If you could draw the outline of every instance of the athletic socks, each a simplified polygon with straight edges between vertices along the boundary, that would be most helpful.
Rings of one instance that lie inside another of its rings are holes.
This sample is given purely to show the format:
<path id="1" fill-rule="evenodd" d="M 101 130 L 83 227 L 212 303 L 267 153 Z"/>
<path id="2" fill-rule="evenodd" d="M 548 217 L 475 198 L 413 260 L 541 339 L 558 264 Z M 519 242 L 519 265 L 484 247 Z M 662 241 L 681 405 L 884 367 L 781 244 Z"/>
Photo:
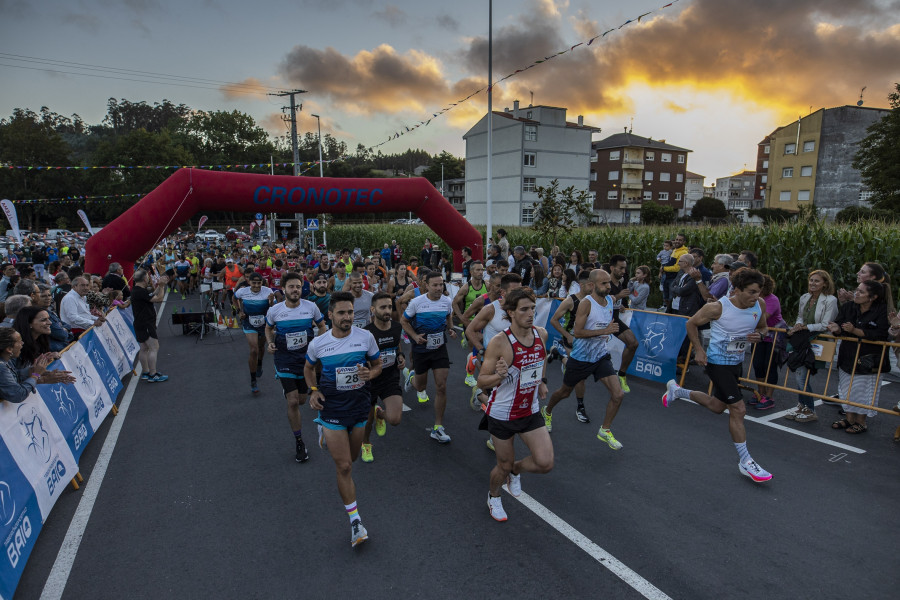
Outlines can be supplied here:
<path id="1" fill-rule="evenodd" d="M 690 399 L 691 390 L 678 386 L 675 389 L 675 397 L 678 399 Z"/>
<path id="2" fill-rule="evenodd" d="M 618 372 L 618 376 L 623 377 L 627 377 L 627 371 L 619 370 Z"/>
<path id="3" fill-rule="evenodd" d="M 250 375 L 251 384 L 256 383 L 257 379 L 256 374 L 256 372 L 251 370 Z"/>
<path id="4" fill-rule="evenodd" d="M 295 438 L 298 442 L 302 442 L 302 430 L 297 430 L 293 432 Z"/>
<path id="5" fill-rule="evenodd" d="M 583 409 L 584 407 L 584 399 L 582 398 L 576 398 L 578 408 Z"/>
<path id="6" fill-rule="evenodd" d="M 741 464 L 746 464 L 752 460 L 752 459 L 748 451 L 746 442 L 741 443 L 735 443 L 734 445 L 739 455 L 739 459 Z"/>
<path id="7" fill-rule="evenodd" d="M 356 521 L 360 520 L 359 512 L 358 511 L 357 504 L 355 501 L 350 504 L 344 506 L 350 520 L 351 524 Z"/>

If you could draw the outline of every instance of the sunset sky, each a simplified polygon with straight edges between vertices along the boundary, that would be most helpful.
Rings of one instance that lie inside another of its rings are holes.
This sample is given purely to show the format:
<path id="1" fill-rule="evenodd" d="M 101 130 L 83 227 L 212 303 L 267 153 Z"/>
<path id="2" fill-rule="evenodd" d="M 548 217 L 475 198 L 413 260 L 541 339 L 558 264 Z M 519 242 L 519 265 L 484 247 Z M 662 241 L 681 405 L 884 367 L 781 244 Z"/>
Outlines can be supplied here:
<path id="1" fill-rule="evenodd" d="M 276 135 L 286 131 L 279 109 L 284 101 L 265 96 L 263 87 L 221 87 L 224 81 L 271 88 L 300 88 L 310 91 L 302 97 L 301 132 L 316 128 L 311 113 L 322 115 L 322 125 L 354 149 L 358 143 L 373 146 L 487 85 L 487 0 L 433 2 L 355 0 L 235 1 L 96 0 L 42 1 L 0 0 L 0 116 L 8 117 L 16 106 L 37 110 L 43 105 L 66 116 L 76 112 L 90 124 L 102 121 L 108 97 L 153 103 L 164 98 L 202 110 L 242 110 Z M 658 11 L 668 0 L 596 1 L 494 0 L 494 80 L 654 10 L 650 15 L 502 82 L 493 88 L 496 111 L 520 100 L 568 108 L 570 121 L 583 114 L 586 123 L 604 129 L 597 139 L 622 131 L 633 119 L 633 133 L 692 149 L 687 168 L 713 179 L 755 164 L 756 143 L 775 128 L 821 107 L 855 104 L 864 85 L 866 106 L 887 107 L 886 97 L 900 77 L 900 0 L 684 0 Z M 482 92 L 418 129 L 379 147 L 385 154 L 413 148 L 464 155 L 463 133 L 486 111 L 486 94 Z M 177 84 L 148 83 L 148 72 L 180 77 Z M 89 71 L 70 63 L 119 69 Z"/>

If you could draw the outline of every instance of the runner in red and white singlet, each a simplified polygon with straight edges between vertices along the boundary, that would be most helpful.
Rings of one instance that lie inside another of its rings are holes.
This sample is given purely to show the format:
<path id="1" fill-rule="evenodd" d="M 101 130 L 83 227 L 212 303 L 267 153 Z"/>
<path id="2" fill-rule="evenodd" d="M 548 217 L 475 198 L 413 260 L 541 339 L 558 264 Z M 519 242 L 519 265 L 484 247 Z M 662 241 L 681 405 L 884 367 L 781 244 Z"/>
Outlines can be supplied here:
<path id="1" fill-rule="evenodd" d="M 496 388 L 492 392 L 485 411 L 488 416 L 503 421 L 510 421 L 530 416 L 540 411 L 538 392 L 543 375 L 546 352 L 538 330 L 532 326 L 533 340 L 531 346 L 524 346 L 508 328 L 504 332 L 513 350 L 513 363 L 509 365 L 507 377 L 503 385 Z"/>
<path id="2" fill-rule="evenodd" d="M 500 496 L 500 488 L 505 483 L 510 494 L 517 497 L 521 494 L 520 473 L 547 473 L 552 469 L 554 460 L 552 443 L 540 411 L 539 400 L 547 397 L 545 349 L 547 334 L 544 329 L 534 327 L 535 295 L 529 287 L 519 287 L 505 293 L 502 307 L 511 322 L 504 335 L 495 335 L 487 346 L 477 384 L 482 389 L 494 388 L 479 428 L 490 432 L 498 463 L 491 471 L 488 504 L 491 517 L 500 522 L 507 519 Z M 532 454 L 515 461 L 514 435 L 519 435 Z"/>

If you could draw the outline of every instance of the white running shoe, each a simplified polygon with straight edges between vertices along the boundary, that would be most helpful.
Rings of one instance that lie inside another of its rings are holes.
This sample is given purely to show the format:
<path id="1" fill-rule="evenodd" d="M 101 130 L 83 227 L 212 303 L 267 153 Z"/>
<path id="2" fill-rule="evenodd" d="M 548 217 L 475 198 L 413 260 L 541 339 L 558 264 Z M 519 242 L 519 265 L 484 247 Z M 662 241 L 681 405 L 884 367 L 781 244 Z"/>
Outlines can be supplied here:
<path id="1" fill-rule="evenodd" d="M 404 367 L 403 371 L 404 383 L 404 391 L 408 391 L 411 381 L 412 377 L 412 373 L 408 367 Z"/>
<path id="2" fill-rule="evenodd" d="M 510 473 L 507 478 L 506 485 L 507 491 L 514 497 L 518 497 L 522 494 L 521 481 L 521 475 L 515 475 Z"/>
<path id="3" fill-rule="evenodd" d="M 799 403 L 795 408 L 791 409 L 785 413 L 784 418 L 791 420 L 795 420 L 796 416 L 801 412 L 804 407 L 803 403 Z"/>
<path id="4" fill-rule="evenodd" d="M 470 387 L 474 387 L 477 385 L 477 381 L 473 374 L 467 374 L 464 381 L 465 385 L 466 385 Z"/>
<path id="5" fill-rule="evenodd" d="M 667 391 L 662 397 L 662 403 L 664 407 L 671 407 L 676 399 L 676 391 L 679 387 L 674 379 L 670 379 L 666 385 Z"/>
<path id="6" fill-rule="evenodd" d="M 357 519 L 351 523 L 351 543 L 352 547 L 356 546 L 368 539 L 367 531 L 359 519 Z"/>
<path id="7" fill-rule="evenodd" d="M 499 522 L 503 522 L 507 520 L 507 515 L 502 505 L 502 501 L 500 497 L 493 497 L 489 495 L 487 503 L 489 508 L 490 514 L 493 519 Z"/>
<path id="8" fill-rule="evenodd" d="M 772 474 L 765 470 L 753 460 L 752 460 L 745 464 L 739 462 L 739 469 L 742 474 L 750 478 L 755 482 L 765 482 L 770 480 L 773 478 Z"/>
<path id="9" fill-rule="evenodd" d="M 431 432 L 430 437 L 435 440 L 442 444 L 450 443 L 451 438 L 446 432 L 443 426 L 435 426 Z"/>

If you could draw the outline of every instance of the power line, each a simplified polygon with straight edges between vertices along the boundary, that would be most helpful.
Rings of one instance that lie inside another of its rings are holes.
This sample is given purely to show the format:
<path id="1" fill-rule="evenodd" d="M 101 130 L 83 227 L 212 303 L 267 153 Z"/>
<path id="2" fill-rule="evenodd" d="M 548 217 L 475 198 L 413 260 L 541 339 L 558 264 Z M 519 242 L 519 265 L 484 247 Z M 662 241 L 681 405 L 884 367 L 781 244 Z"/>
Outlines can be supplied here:
<path id="1" fill-rule="evenodd" d="M 98 65 L 53 59 L 47 59 L 22 55 L 0 52 L 0 57 L 6 60 L 35 63 L 66 68 L 106 72 L 122 75 L 133 75 L 158 79 L 171 79 L 195 83 L 234 87 L 242 87 L 252 89 L 277 91 L 280 89 L 259 84 L 225 81 L 169 74 L 163 73 Z"/>

